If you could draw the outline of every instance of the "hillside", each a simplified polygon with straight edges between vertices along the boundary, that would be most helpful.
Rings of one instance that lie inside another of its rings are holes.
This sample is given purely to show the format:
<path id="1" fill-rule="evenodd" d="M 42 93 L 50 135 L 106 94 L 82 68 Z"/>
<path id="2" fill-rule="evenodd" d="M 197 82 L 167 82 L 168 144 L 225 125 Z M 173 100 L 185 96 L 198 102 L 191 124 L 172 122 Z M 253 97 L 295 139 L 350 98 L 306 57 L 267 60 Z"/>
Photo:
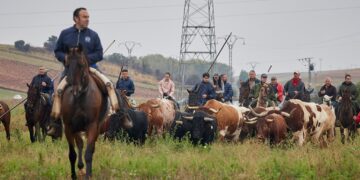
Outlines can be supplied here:
<path id="1" fill-rule="evenodd" d="M 25 53 L 17 50 L 10 45 L 0 45 L 0 88 L 4 88 L 24 92 L 27 90 L 26 83 L 30 83 L 33 76 L 35 76 L 37 73 L 38 66 L 42 65 L 46 66 L 49 70 L 48 75 L 53 78 L 61 73 L 63 67 L 55 58 L 53 54 L 48 52 L 42 51 L 32 51 Z M 130 77 L 134 80 L 136 87 L 136 91 L 135 96 L 139 101 L 146 99 L 158 96 L 156 84 L 157 80 L 152 76 L 144 75 L 130 69 Z M 99 64 L 101 69 L 115 84 L 121 67 L 106 62 L 102 62 Z"/>

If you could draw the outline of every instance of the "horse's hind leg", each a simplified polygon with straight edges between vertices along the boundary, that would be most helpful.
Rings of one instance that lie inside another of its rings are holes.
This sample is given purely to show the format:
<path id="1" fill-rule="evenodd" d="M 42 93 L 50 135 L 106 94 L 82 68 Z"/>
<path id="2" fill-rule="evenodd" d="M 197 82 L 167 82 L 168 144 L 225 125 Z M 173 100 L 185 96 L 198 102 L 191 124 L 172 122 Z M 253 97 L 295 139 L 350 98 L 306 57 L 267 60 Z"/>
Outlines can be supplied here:
<path id="1" fill-rule="evenodd" d="M 86 171 L 86 179 L 89 179 L 92 175 L 92 162 L 93 154 L 95 151 L 95 143 L 97 139 L 98 135 L 98 128 L 97 124 L 94 123 L 90 125 L 87 132 L 87 145 L 85 153 Z"/>
<path id="2" fill-rule="evenodd" d="M 75 142 L 74 141 L 74 134 L 70 132 L 70 131 L 67 127 L 65 130 L 65 134 L 68 142 L 69 150 L 69 158 L 71 166 L 71 178 L 73 179 L 77 179 L 77 176 L 75 170 L 76 154 L 74 146 Z"/>
<path id="3" fill-rule="evenodd" d="M 77 134 L 75 138 L 76 144 L 78 148 L 78 163 L 79 175 L 81 176 L 85 175 L 84 169 L 83 156 L 82 158 L 83 153 L 83 149 L 84 145 L 83 138 L 82 140 L 81 134 Z"/>
<path id="4" fill-rule="evenodd" d="M 10 138 L 10 122 L 4 121 L 6 122 L 3 122 L 4 127 L 6 132 L 6 137 L 9 142 Z"/>
<path id="5" fill-rule="evenodd" d="M 345 144 L 345 132 L 343 131 L 345 131 L 343 127 L 340 127 L 341 140 L 342 144 Z"/>

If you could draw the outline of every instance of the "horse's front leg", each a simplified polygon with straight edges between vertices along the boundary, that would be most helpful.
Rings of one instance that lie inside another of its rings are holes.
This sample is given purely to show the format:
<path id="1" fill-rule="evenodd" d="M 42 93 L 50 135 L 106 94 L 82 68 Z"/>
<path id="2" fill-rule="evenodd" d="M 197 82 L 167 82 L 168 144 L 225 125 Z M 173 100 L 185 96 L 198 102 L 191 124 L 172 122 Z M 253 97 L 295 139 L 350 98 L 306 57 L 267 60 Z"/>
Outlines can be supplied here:
<path id="1" fill-rule="evenodd" d="M 73 179 L 77 179 L 77 176 L 75 171 L 75 167 L 76 157 L 77 155 L 75 151 L 74 144 L 75 144 L 74 139 L 74 134 L 70 132 L 69 128 L 67 126 L 65 129 L 65 135 L 67 139 L 69 148 L 69 154 L 68 154 L 70 162 L 71 168 L 71 178 Z"/>
<path id="2" fill-rule="evenodd" d="M 93 154 L 95 151 L 95 143 L 97 139 L 99 133 L 98 130 L 98 123 L 97 125 L 95 120 L 95 123 L 93 120 L 93 123 L 89 125 L 89 127 L 87 131 L 87 145 L 85 153 L 86 171 L 86 179 L 89 179 L 92 175 L 92 162 Z"/>
<path id="3" fill-rule="evenodd" d="M 34 131 L 34 127 L 30 125 L 28 125 L 29 134 L 31 142 L 34 143 L 35 141 Z"/>
<path id="4" fill-rule="evenodd" d="M 79 174 L 80 176 L 84 176 L 85 174 L 84 169 L 83 156 L 82 158 L 83 153 L 83 149 L 84 145 L 83 138 L 82 140 L 81 134 L 77 134 L 75 138 L 76 144 L 78 148 L 78 164 Z"/>

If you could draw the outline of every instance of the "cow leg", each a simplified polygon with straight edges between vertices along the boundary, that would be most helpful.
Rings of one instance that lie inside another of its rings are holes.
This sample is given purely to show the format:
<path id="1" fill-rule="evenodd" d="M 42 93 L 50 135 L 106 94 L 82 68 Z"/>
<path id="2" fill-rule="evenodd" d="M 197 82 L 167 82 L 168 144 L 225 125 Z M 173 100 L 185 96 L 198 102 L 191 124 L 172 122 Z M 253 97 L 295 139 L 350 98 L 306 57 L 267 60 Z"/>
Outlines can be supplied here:
<path id="1" fill-rule="evenodd" d="M 77 176 L 75 170 L 76 154 L 74 146 L 74 134 L 70 132 L 69 128 L 67 126 L 65 129 L 65 135 L 67 139 L 69 148 L 69 157 L 71 168 L 71 178 L 73 179 L 77 179 Z"/>
<path id="2" fill-rule="evenodd" d="M 10 121 L 3 121 L 3 125 L 5 129 L 6 133 L 6 137 L 9 142 L 10 138 Z"/>
<path id="3" fill-rule="evenodd" d="M 78 150 L 78 165 L 77 165 L 79 170 L 79 174 L 80 176 L 84 176 L 85 174 L 84 169 L 83 156 L 82 158 L 83 152 L 84 143 L 82 138 L 80 134 L 78 134 L 75 138 L 76 143 Z"/>
<path id="4" fill-rule="evenodd" d="M 329 142 L 333 142 L 335 138 L 335 128 L 330 128 L 327 132 L 327 141 Z"/>

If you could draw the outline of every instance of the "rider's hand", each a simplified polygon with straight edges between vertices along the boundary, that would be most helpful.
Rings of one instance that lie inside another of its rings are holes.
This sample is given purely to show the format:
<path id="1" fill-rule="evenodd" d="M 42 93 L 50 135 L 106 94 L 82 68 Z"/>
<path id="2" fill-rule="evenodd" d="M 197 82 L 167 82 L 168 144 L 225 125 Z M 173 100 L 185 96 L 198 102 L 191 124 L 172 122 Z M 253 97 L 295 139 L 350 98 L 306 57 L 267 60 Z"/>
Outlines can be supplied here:
<path id="1" fill-rule="evenodd" d="M 298 94 L 298 91 L 294 91 L 295 94 Z"/>
<path id="2" fill-rule="evenodd" d="M 325 94 L 325 90 L 323 90 L 322 89 L 321 94 Z"/>
<path id="3" fill-rule="evenodd" d="M 342 99 L 341 95 L 338 99 L 340 102 Z"/>
<path id="4" fill-rule="evenodd" d="M 42 82 L 41 85 L 45 87 L 46 86 L 48 85 L 44 82 Z"/>
<path id="5" fill-rule="evenodd" d="M 204 94 L 202 96 L 204 99 L 208 97 L 206 96 L 208 95 Z"/>

